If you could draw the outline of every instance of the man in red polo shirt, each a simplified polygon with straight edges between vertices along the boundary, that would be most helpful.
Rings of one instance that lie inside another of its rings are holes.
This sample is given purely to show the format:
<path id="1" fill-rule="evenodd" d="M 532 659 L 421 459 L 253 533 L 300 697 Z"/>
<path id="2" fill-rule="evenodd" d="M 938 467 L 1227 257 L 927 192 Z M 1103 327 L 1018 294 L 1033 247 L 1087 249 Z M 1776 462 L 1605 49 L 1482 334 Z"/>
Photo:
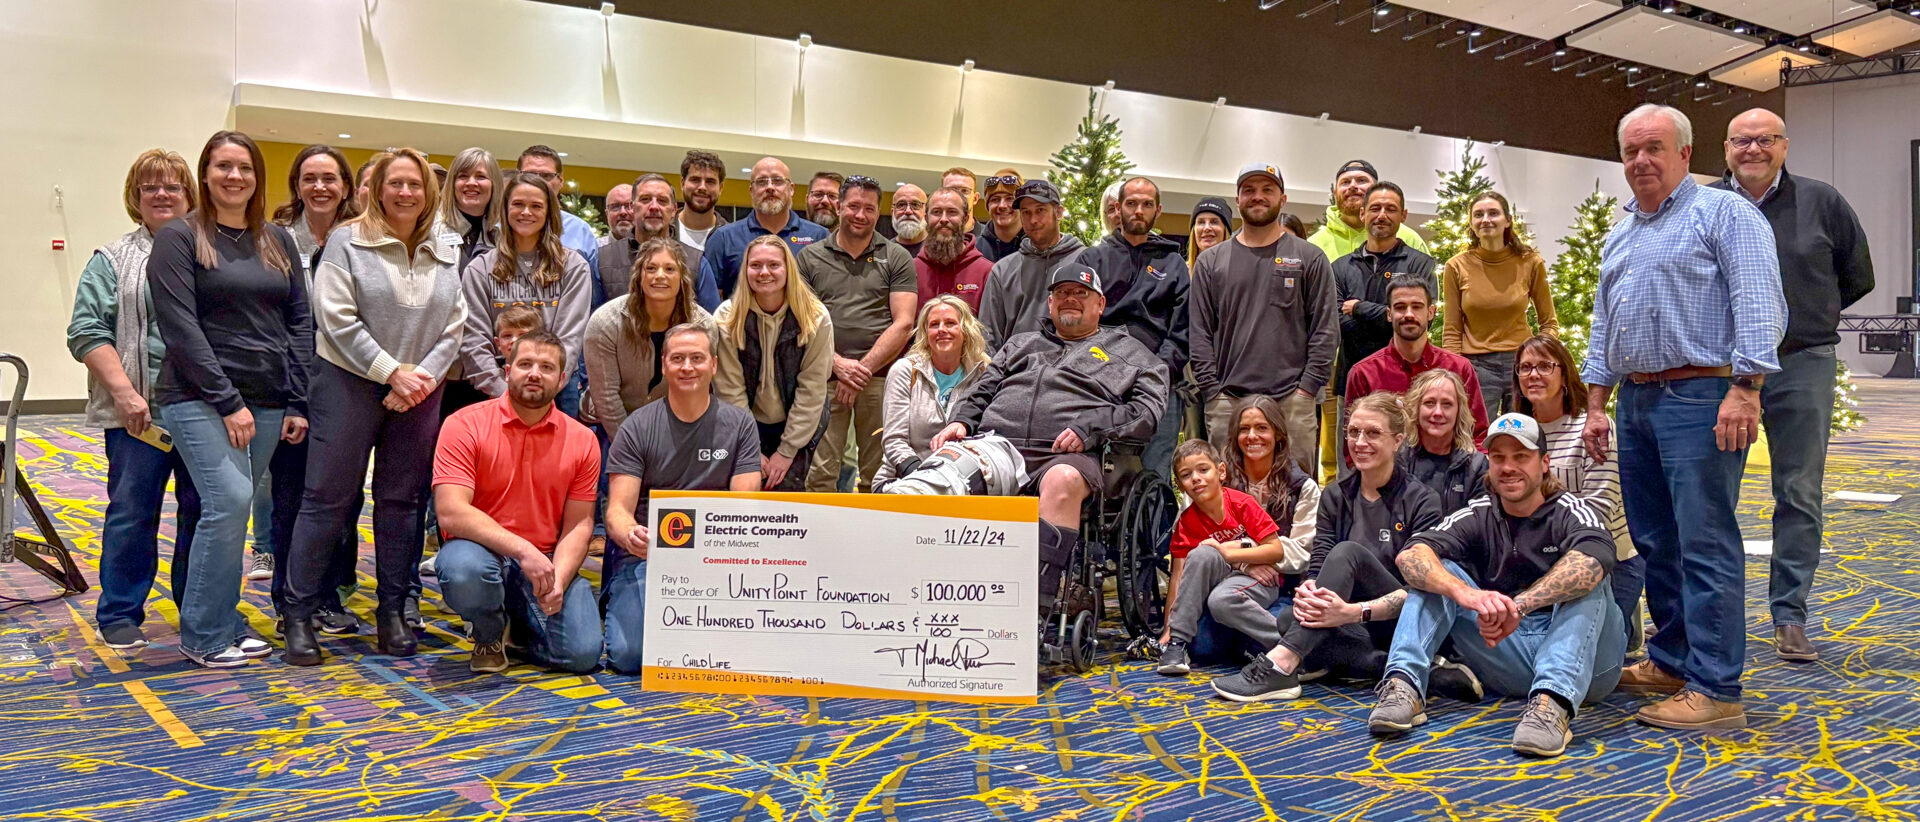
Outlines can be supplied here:
<path id="1" fill-rule="evenodd" d="M 521 336 L 510 350 L 507 394 L 460 410 L 445 420 L 438 441 L 433 481 L 440 526 L 448 538 L 438 555 L 437 570 L 444 601 L 465 620 L 474 643 L 470 666 L 473 672 L 497 672 L 506 669 L 505 641 L 510 625 L 533 661 L 553 669 L 585 674 L 598 666 L 603 646 L 601 621 L 590 583 L 577 575 L 591 534 L 601 461 L 598 439 L 582 424 L 555 410 L 554 399 L 566 382 L 570 367 L 561 340 L 549 332 L 539 331 Z"/>
<path id="2" fill-rule="evenodd" d="M 1381 391 L 1404 393 L 1418 374 L 1437 368 L 1456 373 L 1466 386 L 1473 418 L 1473 438 L 1476 444 L 1484 440 L 1489 421 L 1481 398 L 1478 378 L 1470 362 L 1462 356 L 1429 343 L 1428 330 L 1434 314 L 1431 286 L 1424 278 L 1399 273 L 1390 280 L 1388 292 L 1388 317 L 1394 329 L 1394 338 L 1390 345 L 1356 362 L 1347 376 L 1345 402 L 1349 404 L 1368 394 Z"/>

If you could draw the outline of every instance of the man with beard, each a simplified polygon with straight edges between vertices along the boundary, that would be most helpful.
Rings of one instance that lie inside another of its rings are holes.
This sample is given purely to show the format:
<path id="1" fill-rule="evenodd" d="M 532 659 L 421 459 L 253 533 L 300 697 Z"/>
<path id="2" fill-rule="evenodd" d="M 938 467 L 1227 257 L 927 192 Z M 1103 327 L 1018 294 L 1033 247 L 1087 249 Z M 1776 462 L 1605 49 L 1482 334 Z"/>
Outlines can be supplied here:
<path id="1" fill-rule="evenodd" d="M 1331 189 L 1332 203 L 1328 206 L 1323 224 L 1308 240 L 1321 249 L 1329 260 L 1336 260 L 1356 250 L 1366 239 L 1366 226 L 1363 217 L 1369 188 L 1378 180 L 1378 173 L 1370 162 L 1356 158 L 1341 166 Z M 1429 252 L 1425 242 L 1417 233 L 1403 225 L 1397 232 L 1400 239 L 1422 253 Z"/>
<path id="2" fill-rule="evenodd" d="M 1186 306 L 1189 280 L 1183 245 L 1152 231 L 1161 213 L 1158 185 L 1145 177 L 1137 177 L 1124 181 L 1121 188 L 1119 229 L 1079 254 L 1075 261 L 1098 270 L 1104 282 L 1107 302 L 1103 322 L 1124 327 L 1128 334 L 1151 350 L 1166 364 L 1169 375 L 1181 375 L 1188 359 L 1188 318 Z M 1167 409 L 1143 457 L 1144 464 L 1170 478 L 1172 454 L 1185 413 L 1177 392 L 1170 392 Z"/>
<path id="3" fill-rule="evenodd" d="M 966 167 L 954 167 L 943 172 L 940 186 L 954 188 L 965 192 L 967 203 L 967 216 L 966 231 L 970 233 L 975 229 L 974 209 L 978 201 L 976 176 Z"/>
<path id="4" fill-rule="evenodd" d="M 676 209 L 671 183 L 662 175 L 649 173 L 641 176 L 630 186 L 618 187 L 628 190 L 631 203 L 628 231 L 624 239 L 610 239 L 600 249 L 600 265 L 598 275 L 608 301 L 627 293 L 631 282 L 633 258 L 639 247 L 651 239 L 671 239 L 674 230 Z M 697 249 L 683 245 L 689 271 L 698 272 L 703 254 Z"/>
<path id="5" fill-rule="evenodd" d="M 1403 190 L 1393 182 L 1381 181 L 1367 189 L 1364 218 L 1368 236 L 1363 246 L 1331 263 L 1341 304 L 1341 351 L 1335 377 L 1335 397 L 1347 396 L 1346 377 L 1353 364 L 1386 347 L 1396 333 L 1388 315 L 1389 285 L 1396 276 L 1411 275 L 1427 283 L 1432 291 L 1437 291 L 1436 260 L 1399 239 L 1398 233 L 1406 218 Z M 1485 415 L 1476 413 L 1475 424 L 1484 429 Z"/>
<path id="6" fill-rule="evenodd" d="M 902 184 L 896 190 L 893 197 L 890 215 L 894 241 L 911 254 L 918 255 L 927 237 L 927 195 L 920 187 L 910 184 Z"/>
<path id="7" fill-rule="evenodd" d="M 827 236 L 827 229 L 793 213 L 793 183 L 788 166 L 777 158 L 765 157 L 753 166 L 750 181 L 754 210 L 753 218 L 721 226 L 707 237 L 696 292 L 697 303 L 710 312 L 718 308 L 723 295 L 731 295 L 740 272 L 743 252 L 750 241 L 759 236 L 774 234 L 786 241 L 794 254 Z"/>
<path id="8" fill-rule="evenodd" d="M 886 373 L 912 336 L 918 302 L 912 256 L 876 232 L 881 189 L 873 177 L 849 176 L 835 198 L 840 207 L 838 226 L 826 239 L 805 248 L 795 257 L 799 273 L 829 311 L 833 327 L 832 400 L 829 421 L 806 477 L 807 491 L 830 492 L 836 490 L 851 426 L 858 453 L 857 489 L 866 493 L 884 458 L 880 438 Z"/>
<path id="9" fill-rule="evenodd" d="M 977 239 L 975 244 L 986 259 L 993 262 L 1018 252 L 1019 244 L 1024 237 L 1014 202 L 1017 191 L 1024 181 L 1018 172 L 1010 168 L 1003 168 L 986 179 L 984 188 L 989 219 L 981 223 L 974 233 Z"/>
<path id="10" fill-rule="evenodd" d="M 1484 438 L 1488 420 L 1479 390 L 1477 373 L 1465 357 L 1430 343 L 1428 329 L 1434 315 L 1434 285 L 1431 278 L 1407 274 L 1395 274 L 1385 285 L 1386 314 L 1393 331 L 1392 343 L 1354 363 L 1347 377 L 1344 396 L 1347 405 L 1374 392 L 1405 393 L 1419 374 L 1438 368 L 1455 373 L 1465 385 L 1474 422 L 1474 438 L 1477 443 Z M 1409 414 L 1418 414 L 1417 409 L 1408 409 Z"/>
<path id="11" fill-rule="evenodd" d="M 827 229 L 831 230 L 837 227 L 838 219 L 840 189 L 845 180 L 845 176 L 833 171 L 818 171 L 811 180 L 807 196 L 807 218 Z"/>
<path id="12" fill-rule="evenodd" d="M 929 206 L 929 232 L 927 241 L 914 261 L 919 301 L 923 306 L 937 296 L 947 294 L 959 296 L 977 316 L 983 291 L 993 264 L 980 250 L 980 235 L 965 233 L 964 228 L 966 198 L 962 190 L 943 187 L 933 194 Z"/>
<path id="13" fill-rule="evenodd" d="M 1523 414 L 1506 414 L 1493 423 L 1487 444 L 1491 468 L 1485 482 L 1492 496 L 1477 498 L 1430 530 L 1418 533 L 1394 561 L 1410 589 L 1394 630 L 1385 676 L 1375 691 L 1380 697 L 1368 720 L 1371 733 L 1396 737 L 1426 722 L 1426 694 L 1431 662 L 1449 637 L 1458 657 L 1491 692 L 1527 700 L 1511 741 L 1512 751 L 1529 757 L 1557 757 L 1571 741 L 1570 721 L 1577 707 L 1604 699 L 1620 681 L 1626 639 L 1624 622 L 1605 580 L 1616 564 L 1614 541 L 1599 516 L 1548 474 L 1549 461 L 1539 423 Z"/>
<path id="14" fill-rule="evenodd" d="M 1230 413 L 1234 401 L 1249 394 L 1265 394 L 1281 404 L 1292 457 L 1302 470 L 1312 474 L 1318 461 L 1319 436 L 1316 397 L 1332 378 L 1339 333 L 1337 292 L 1327 258 L 1317 247 L 1286 232 L 1278 219 L 1287 199 L 1277 166 L 1255 162 L 1242 169 L 1235 184 L 1243 225 L 1232 241 L 1217 244 L 1197 256 L 1188 298 L 1191 363 L 1197 386 L 1205 402 L 1207 429 L 1216 447 L 1224 447 L 1234 433 Z"/>
<path id="15" fill-rule="evenodd" d="M 507 667 L 505 644 L 510 633 L 532 661 L 555 670 L 587 674 L 599 664 L 603 643 L 600 614 L 589 582 L 578 574 L 592 529 L 601 465 L 599 440 L 584 426 L 556 409 L 554 400 L 568 376 L 565 348 L 559 338 L 544 330 L 521 335 L 510 350 L 506 394 L 459 410 L 444 422 L 438 441 L 432 485 L 440 526 L 447 539 L 437 557 L 437 571 L 445 602 L 468 626 L 474 644 L 469 666 L 474 673 L 499 672 Z"/>
<path id="16" fill-rule="evenodd" d="M 729 222 L 717 213 L 716 207 L 725 177 L 725 166 L 714 153 L 694 149 L 686 154 L 680 167 L 682 208 L 675 222 L 679 241 L 691 251 L 704 250 L 707 239 L 715 228 Z"/>
<path id="17" fill-rule="evenodd" d="M 1022 240 L 1019 253 L 996 262 L 990 272 L 981 298 L 979 318 L 983 325 L 989 352 L 995 351 L 1015 334 L 1039 330 L 1046 317 L 1047 287 L 1052 270 L 1086 247 L 1078 238 L 1060 231 L 1059 222 L 1063 213 L 1058 190 L 1047 180 L 1031 180 L 1022 185 L 1014 199 L 1026 237 Z"/>

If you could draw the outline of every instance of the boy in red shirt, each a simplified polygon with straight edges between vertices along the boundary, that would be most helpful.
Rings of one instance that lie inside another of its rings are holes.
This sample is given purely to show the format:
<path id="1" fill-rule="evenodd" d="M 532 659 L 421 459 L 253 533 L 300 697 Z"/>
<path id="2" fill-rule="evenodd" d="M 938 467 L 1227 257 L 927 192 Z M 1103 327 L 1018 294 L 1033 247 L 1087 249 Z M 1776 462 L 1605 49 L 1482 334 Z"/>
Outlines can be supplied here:
<path id="1" fill-rule="evenodd" d="M 1220 452 L 1205 440 L 1187 440 L 1175 451 L 1172 463 L 1176 480 L 1192 503 L 1179 515 L 1171 541 L 1172 567 L 1166 611 L 1168 615 L 1158 673 L 1171 676 L 1190 673 L 1187 649 L 1204 608 L 1218 624 L 1239 631 L 1264 647 L 1271 647 L 1281 639 L 1278 624 L 1268 609 L 1278 597 L 1282 576 L 1274 565 L 1285 557 L 1279 529 L 1269 514 L 1248 494 L 1223 486 L 1227 470 Z"/>

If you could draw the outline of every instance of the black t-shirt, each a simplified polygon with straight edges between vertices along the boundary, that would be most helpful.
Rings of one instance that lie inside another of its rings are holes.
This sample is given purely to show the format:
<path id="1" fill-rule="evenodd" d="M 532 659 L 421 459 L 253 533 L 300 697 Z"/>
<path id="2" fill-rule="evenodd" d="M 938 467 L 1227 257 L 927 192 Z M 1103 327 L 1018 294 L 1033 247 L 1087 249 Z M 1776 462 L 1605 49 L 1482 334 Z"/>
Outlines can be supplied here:
<path id="1" fill-rule="evenodd" d="M 1552 496 L 1529 517 L 1517 517 L 1507 514 L 1499 501 L 1492 497 L 1479 497 L 1432 529 L 1415 535 L 1412 542 L 1428 544 L 1440 558 L 1458 562 L 1481 588 L 1515 596 L 1534 584 L 1558 561 L 1571 551 L 1592 556 L 1610 574 L 1616 563 L 1616 547 L 1604 522 L 1578 497 L 1562 492 Z"/>
<path id="2" fill-rule="evenodd" d="M 1392 568 L 1392 559 L 1396 554 L 1393 530 L 1395 519 L 1385 499 L 1367 500 L 1363 494 L 1356 498 L 1350 511 L 1352 522 L 1347 537 L 1388 560 L 1387 565 Z"/>
<path id="3" fill-rule="evenodd" d="M 660 361 L 660 356 L 664 349 L 665 329 L 650 334 L 653 355 L 656 361 L 647 388 L 649 394 L 659 385 L 663 377 L 664 367 Z"/>
<path id="4" fill-rule="evenodd" d="M 625 419 L 614 439 L 608 458 L 608 473 L 632 476 L 641 479 L 640 498 L 635 512 L 637 520 L 645 525 L 649 493 L 653 490 L 728 490 L 733 476 L 760 471 L 759 433 L 750 412 L 710 397 L 708 410 L 693 423 L 679 420 L 666 399 L 649 403 Z"/>

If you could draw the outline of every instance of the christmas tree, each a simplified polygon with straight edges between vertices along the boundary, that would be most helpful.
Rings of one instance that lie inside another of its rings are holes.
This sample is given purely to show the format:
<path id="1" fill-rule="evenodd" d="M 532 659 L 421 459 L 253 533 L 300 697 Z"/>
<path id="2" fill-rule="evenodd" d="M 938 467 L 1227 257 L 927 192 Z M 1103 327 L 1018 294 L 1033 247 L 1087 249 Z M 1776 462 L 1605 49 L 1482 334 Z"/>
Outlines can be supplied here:
<path id="1" fill-rule="evenodd" d="M 1578 205 L 1572 233 L 1558 241 L 1566 247 L 1551 265 L 1549 275 L 1555 310 L 1560 328 L 1559 335 L 1578 364 L 1584 361 L 1589 330 L 1600 270 L 1601 253 L 1619 204 L 1618 198 L 1602 195 L 1597 179 L 1594 192 Z"/>
<path id="2" fill-rule="evenodd" d="M 563 210 L 578 217 L 589 225 L 599 237 L 608 236 L 609 228 L 602 211 L 597 203 L 587 196 L 576 193 L 567 193 L 559 198 Z"/>
<path id="3" fill-rule="evenodd" d="M 1837 434 L 1859 429 L 1866 421 L 1866 415 L 1857 409 L 1857 388 L 1851 379 L 1851 374 L 1844 361 L 1836 359 L 1835 401 L 1830 426 L 1831 433 Z"/>
<path id="4" fill-rule="evenodd" d="M 1053 155 L 1047 179 L 1059 189 L 1065 213 L 1061 225 L 1061 232 L 1074 235 L 1091 246 L 1106 232 L 1102 210 L 1102 201 L 1105 190 L 1122 179 L 1135 166 L 1127 161 L 1120 148 L 1121 132 L 1117 120 L 1100 114 L 1096 108 L 1096 92 L 1089 92 L 1088 111 L 1078 126 L 1076 138 Z"/>
<path id="5" fill-rule="evenodd" d="M 1443 264 L 1469 247 L 1471 243 L 1471 206 L 1480 196 L 1493 190 L 1493 181 L 1483 173 L 1487 162 L 1473 154 L 1474 141 L 1468 139 L 1463 148 L 1460 168 L 1455 171 L 1435 170 L 1440 179 L 1436 217 L 1422 225 L 1428 234 L 1427 242 L 1431 256 Z M 1435 299 L 1437 310 L 1430 327 L 1431 338 L 1437 345 L 1440 341 L 1446 308 L 1442 299 Z M 1515 236 L 1523 243 L 1533 246 L 1533 239 L 1523 219 L 1516 213 L 1509 214 Z M 1443 270 L 1438 277 L 1445 279 Z"/>

